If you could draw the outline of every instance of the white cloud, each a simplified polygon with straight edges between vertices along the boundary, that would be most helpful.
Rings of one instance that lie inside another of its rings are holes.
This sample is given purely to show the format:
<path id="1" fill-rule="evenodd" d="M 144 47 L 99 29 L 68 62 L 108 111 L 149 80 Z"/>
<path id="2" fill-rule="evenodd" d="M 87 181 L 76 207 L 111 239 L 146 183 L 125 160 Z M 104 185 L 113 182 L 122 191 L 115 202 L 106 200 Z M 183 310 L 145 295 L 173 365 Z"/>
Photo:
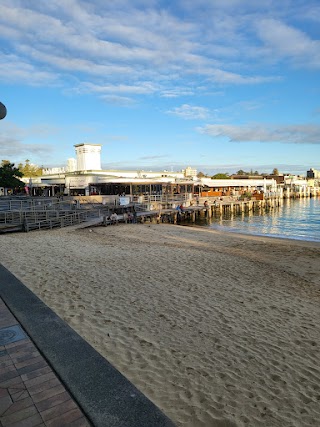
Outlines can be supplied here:
<path id="1" fill-rule="evenodd" d="M 53 85 L 58 82 L 67 86 L 71 83 L 76 87 L 80 81 L 80 93 L 88 80 L 94 85 L 105 87 L 105 93 L 116 94 L 130 92 L 131 96 L 156 94 L 163 98 L 183 96 L 193 96 L 196 92 L 187 81 L 192 78 L 194 86 L 206 86 L 209 93 L 224 85 L 257 85 L 281 79 L 276 71 L 271 73 L 264 68 L 265 63 L 289 58 L 293 63 L 303 67 L 320 66 L 319 41 L 284 21 L 288 7 L 281 2 L 273 0 L 263 0 L 253 3 L 240 0 L 219 1 L 201 0 L 200 4 L 185 0 L 163 5 L 161 0 L 146 0 L 107 2 L 100 0 L 85 1 L 79 0 L 53 0 L 46 2 L 11 0 L 2 0 L 0 19 L 0 35 L 2 55 L 5 59 L 1 68 L 0 77 L 2 81 L 20 81 L 31 84 Z M 145 85 L 136 89 L 137 81 L 149 81 L 149 88 Z M 295 10 L 293 2 L 289 0 L 290 10 Z"/>
<path id="2" fill-rule="evenodd" d="M 102 98 L 101 99 L 107 103 L 125 107 L 128 107 L 133 105 L 137 102 L 132 98 L 123 96 L 113 95 L 104 95 L 100 97 Z"/>
<path id="3" fill-rule="evenodd" d="M 196 120 L 200 119 L 203 120 L 209 117 L 209 110 L 206 108 L 198 106 L 192 106 L 187 104 L 183 104 L 185 105 L 180 106 L 166 112 L 169 114 L 175 115 L 184 119 L 189 120 Z"/>
<path id="4" fill-rule="evenodd" d="M 33 140 L 45 138 L 48 136 L 57 135 L 58 129 L 47 124 L 27 127 L 20 127 L 6 119 L 1 123 L 0 134 L 0 159 L 5 159 L 12 160 L 12 158 L 22 161 L 31 157 L 37 159 L 35 160 L 50 158 L 54 149 L 52 145 L 32 142 L 32 143 L 24 142 L 29 138 Z"/>
<path id="5" fill-rule="evenodd" d="M 215 69 L 217 70 L 212 70 L 212 74 L 210 79 L 217 83 L 230 84 L 247 84 L 247 85 L 264 83 L 268 82 L 277 81 L 281 79 L 279 76 L 270 77 L 256 76 L 247 76 L 236 73 Z"/>
<path id="6" fill-rule="evenodd" d="M 270 51 L 274 55 L 281 58 L 288 58 L 293 62 L 301 66 L 307 66 L 320 67 L 320 40 L 313 40 L 304 32 L 275 19 L 264 19 L 257 23 L 257 28 L 258 34 L 265 45 Z"/>
<path id="7" fill-rule="evenodd" d="M 29 64 L 40 83 L 60 79 L 59 73 L 68 73 L 65 80 L 70 81 L 71 76 L 76 77 L 76 81 L 99 77 L 120 83 L 125 75 L 129 86 L 134 79 L 152 77 L 155 83 L 161 82 L 163 86 L 162 96 L 174 96 L 180 94 L 165 86 L 168 76 L 171 81 L 181 81 L 181 77 L 193 75 L 196 80 L 202 79 L 221 84 L 258 84 L 271 79 L 267 76 L 263 77 L 226 70 L 220 56 L 238 57 L 241 37 L 237 37 L 238 25 L 232 16 L 214 18 L 211 24 L 194 19 L 191 14 L 184 17 L 174 13 L 170 8 L 161 8 L 156 2 L 148 7 L 139 8 L 139 3 L 121 2 L 101 2 L 97 0 L 88 3 L 74 0 L 63 1 L 55 0 L 45 3 L 12 1 L 3 1 L 0 18 L 0 35 L 10 51 L 16 56 L 17 69 L 12 71 L 11 75 L 22 74 L 18 64 Z M 190 91 L 181 87 L 181 94 Z M 212 24 L 218 31 L 212 33 Z M 240 50 L 245 51 L 245 46 Z"/>
<path id="8" fill-rule="evenodd" d="M 0 58 L 0 78 L 3 82 L 12 83 L 22 83 L 30 85 L 58 85 L 60 76 L 56 73 L 42 69 L 37 68 L 34 64 L 27 62 L 15 55 L 3 55 Z"/>
<path id="9" fill-rule="evenodd" d="M 161 91 L 160 94 L 161 97 L 166 98 L 176 98 L 182 96 L 192 96 L 194 93 L 194 91 L 190 89 L 191 90 L 184 88 L 179 88 L 175 87 L 177 88 L 171 89 L 169 88 Z"/>
<path id="10" fill-rule="evenodd" d="M 269 125 L 259 124 L 244 126 L 208 124 L 206 126 L 198 128 L 199 132 L 215 138 L 226 138 L 232 142 L 275 142 L 297 144 L 320 144 L 320 126 L 312 124 L 298 125 Z"/>

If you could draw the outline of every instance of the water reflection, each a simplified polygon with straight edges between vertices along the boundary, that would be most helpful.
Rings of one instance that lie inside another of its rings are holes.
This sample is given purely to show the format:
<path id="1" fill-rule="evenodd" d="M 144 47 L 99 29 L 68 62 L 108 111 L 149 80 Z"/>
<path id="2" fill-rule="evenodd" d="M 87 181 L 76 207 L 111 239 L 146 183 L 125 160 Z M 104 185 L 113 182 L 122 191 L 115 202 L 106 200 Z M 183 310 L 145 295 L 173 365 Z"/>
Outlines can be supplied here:
<path id="1" fill-rule="evenodd" d="M 197 225 L 201 225 L 220 230 L 227 231 L 250 234 L 263 235 L 286 238 L 315 241 L 320 241 L 320 198 L 304 198 L 295 200 L 289 199 L 284 200 L 283 205 L 279 207 L 267 210 L 262 209 L 255 212 L 236 214 L 231 213 L 226 215 L 214 217 L 210 219 L 202 219 L 197 222 Z"/>

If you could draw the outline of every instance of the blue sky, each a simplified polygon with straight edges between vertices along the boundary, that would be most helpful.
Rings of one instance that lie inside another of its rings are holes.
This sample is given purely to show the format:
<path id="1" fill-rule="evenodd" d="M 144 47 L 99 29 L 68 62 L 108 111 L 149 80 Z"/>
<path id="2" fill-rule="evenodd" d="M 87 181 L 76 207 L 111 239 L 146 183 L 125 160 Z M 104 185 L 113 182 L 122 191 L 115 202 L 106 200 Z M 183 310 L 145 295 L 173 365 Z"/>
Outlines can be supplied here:
<path id="1" fill-rule="evenodd" d="M 0 27 L 0 101 L 6 105 L 9 114 L 0 123 L 0 159 L 7 159 L 17 164 L 26 160 L 45 167 L 65 166 L 67 159 L 75 156 L 74 145 L 84 142 L 102 144 L 102 166 L 106 169 L 180 170 L 188 165 L 206 173 L 235 172 L 239 169 L 271 172 L 276 167 L 281 172 L 304 174 L 311 167 L 320 170 L 320 6 L 319 0 L 175 0 L 169 1 L 147 0 L 49 0 L 1 0 Z"/>

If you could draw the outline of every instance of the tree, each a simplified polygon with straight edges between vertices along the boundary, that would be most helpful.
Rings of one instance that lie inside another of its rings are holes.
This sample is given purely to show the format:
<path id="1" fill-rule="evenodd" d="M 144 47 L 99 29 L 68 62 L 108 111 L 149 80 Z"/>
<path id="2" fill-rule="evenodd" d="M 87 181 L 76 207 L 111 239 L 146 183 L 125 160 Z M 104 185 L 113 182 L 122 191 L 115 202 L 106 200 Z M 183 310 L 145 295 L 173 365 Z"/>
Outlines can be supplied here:
<path id="1" fill-rule="evenodd" d="M 272 172 L 272 175 L 274 175 L 278 176 L 279 174 L 279 172 L 277 168 L 274 168 Z"/>
<path id="2" fill-rule="evenodd" d="M 6 188 L 22 188 L 26 185 L 20 180 L 19 180 L 23 175 L 21 171 L 17 168 L 14 165 L 14 163 L 10 163 L 10 161 L 6 160 L 2 160 L 0 170 L 0 186 Z"/>
<path id="3" fill-rule="evenodd" d="M 213 179 L 230 179 L 230 177 L 228 173 L 219 173 L 214 175 L 210 178 Z"/>
<path id="4" fill-rule="evenodd" d="M 203 172 L 199 172 L 197 175 L 198 178 L 202 178 L 207 176 L 203 173 Z"/>
<path id="5" fill-rule="evenodd" d="M 238 170 L 236 173 L 236 175 L 248 175 L 248 173 L 242 170 Z"/>
<path id="6" fill-rule="evenodd" d="M 21 162 L 18 166 L 19 170 L 22 172 L 23 176 L 30 177 L 41 176 L 42 174 L 42 168 L 41 168 L 36 165 L 30 164 L 30 160 L 27 159 L 26 158 L 24 166 Z"/>

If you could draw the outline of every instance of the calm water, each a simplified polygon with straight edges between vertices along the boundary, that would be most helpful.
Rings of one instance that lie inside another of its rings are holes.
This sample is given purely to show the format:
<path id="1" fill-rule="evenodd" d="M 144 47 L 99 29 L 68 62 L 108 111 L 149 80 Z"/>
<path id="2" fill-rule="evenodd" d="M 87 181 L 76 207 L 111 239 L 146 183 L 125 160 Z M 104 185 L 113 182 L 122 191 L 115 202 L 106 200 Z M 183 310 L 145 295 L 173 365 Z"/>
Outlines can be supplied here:
<path id="1" fill-rule="evenodd" d="M 282 207 L 276 208 L 266 212 L 235 215 L 220 218 L 211 218 L 210 221 L 203 221 L 198 224 L 219 230 L 233 232 L 276 237 L 320 242 L 320 198 L 305 198 L 307 199 L 288 200 L 284 200 Z"/>

